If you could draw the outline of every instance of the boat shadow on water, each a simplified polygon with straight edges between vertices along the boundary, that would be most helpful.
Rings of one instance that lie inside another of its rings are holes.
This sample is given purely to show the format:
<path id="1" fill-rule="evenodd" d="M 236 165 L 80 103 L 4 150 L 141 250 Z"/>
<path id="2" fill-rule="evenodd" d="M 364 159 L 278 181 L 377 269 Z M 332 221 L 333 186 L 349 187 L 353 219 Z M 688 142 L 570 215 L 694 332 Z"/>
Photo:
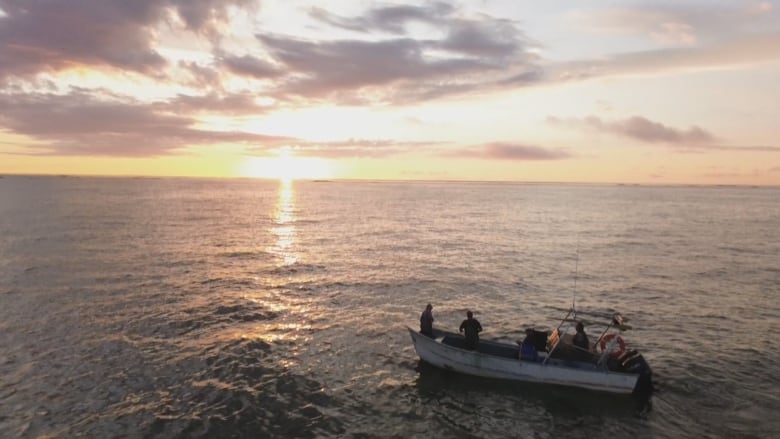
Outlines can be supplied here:
<path id="1" fill-rule="evenodd" d="M 560 415 L 569 417 L 573 415 L 578 417 L 595 416 L 646 418 L 652 409 L 652 395 L 624 395 L 612 394 L 574 387 L 536 383 L 510 381 L 493 378 L 479 377 L 439 368 L 419 359 L 415 369 L 418 373 L 416 385 L 420 397 L 425 400 L 439 400 L 458 395 L 468 394 L 471 398 L 480 400 L 499 399 L 525 405 L 530 404 L 544 408 L 546 412 L 556 417 Z"/>

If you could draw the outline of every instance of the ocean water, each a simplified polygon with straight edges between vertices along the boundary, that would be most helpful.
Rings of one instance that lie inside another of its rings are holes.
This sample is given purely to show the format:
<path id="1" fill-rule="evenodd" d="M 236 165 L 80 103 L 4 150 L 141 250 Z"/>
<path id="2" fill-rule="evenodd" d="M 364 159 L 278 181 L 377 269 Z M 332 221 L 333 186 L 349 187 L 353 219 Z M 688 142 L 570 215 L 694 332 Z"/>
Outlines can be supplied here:
<path id="1" fill-rule="evenodd" d="M 421 437 L 613 438 L 617 437 L 766 438 L 780 435 L 780 188 L 389 182 L 284 182 L 249 180 L 143 179 L 6 176 L 0 179 L 0 437 L 18 437 Z M 624 335 L 629 345 L 641 351 L 652 368 L 658 388 L 651 412 L 639 417 L 630 398 L 579 390 L 478 379 L 438 370 L 418 361 L 405 327 L 417 328 L 421 310 L 431 301 L 437 326 L 455 330 L 470 308 L 486 329 L 481 337 L 515 341 L 527 325 L 549 330 L 564 315 L 574 299 L 581 317 L 598 319 L 619 310 L 635 328 Z"/>

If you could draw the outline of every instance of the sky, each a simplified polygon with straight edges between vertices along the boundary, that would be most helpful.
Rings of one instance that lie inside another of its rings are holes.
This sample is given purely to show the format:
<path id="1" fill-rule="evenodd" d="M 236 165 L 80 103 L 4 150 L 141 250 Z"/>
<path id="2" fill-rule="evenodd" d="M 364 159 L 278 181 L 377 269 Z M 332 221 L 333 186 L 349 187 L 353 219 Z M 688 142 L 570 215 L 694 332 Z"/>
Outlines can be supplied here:
<path id="1" fill-rule="evenodd" d="M 0 174 L 179 176 L 306 179 L 454 180 L 664 184 L 780 185 L 780 0 L 561 1 L 501 0 L 447 1 L 163 0 L 0 0 Z"/>

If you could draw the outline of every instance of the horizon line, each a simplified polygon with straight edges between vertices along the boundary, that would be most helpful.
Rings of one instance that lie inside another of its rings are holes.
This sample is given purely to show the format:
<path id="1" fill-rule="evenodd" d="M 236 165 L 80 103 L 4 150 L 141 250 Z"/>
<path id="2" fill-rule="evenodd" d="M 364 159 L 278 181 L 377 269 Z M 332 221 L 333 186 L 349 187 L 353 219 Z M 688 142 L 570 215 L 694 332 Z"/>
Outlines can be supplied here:
<path id="1" fill-rule="evenodd" d="M 481 180 L 459 179 L 380 179 L 350 178 L 345 177 L 335 178 L 292 178 L 288 179 L 268 177 L 236 176 L 202 176 L 180 175 L 89 174 L 41 173 L 0 173 L 0 180 L 4 177 L 63 178 L 149 179 L 181 179 L 204 180 L 252 180 L 272 182 L 277 181 L 310 182 L 325 183 L 330 182 L 361 183 L 451 183 L 498 184 L 539 185 L 620 186 L 675 187 L 731 187 L 754 188 L 780 188 L 779 184 L 735 183 L 691 183 L 669 182 L 598 182 L 541 180 Z"/>

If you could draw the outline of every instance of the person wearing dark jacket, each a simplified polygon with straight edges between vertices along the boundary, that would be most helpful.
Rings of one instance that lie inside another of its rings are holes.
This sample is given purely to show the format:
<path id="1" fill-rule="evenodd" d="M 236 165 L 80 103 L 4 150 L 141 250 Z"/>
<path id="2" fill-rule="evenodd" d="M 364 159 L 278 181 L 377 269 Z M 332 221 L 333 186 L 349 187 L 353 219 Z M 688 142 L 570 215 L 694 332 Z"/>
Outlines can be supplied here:
<path id="1" fill-rule="evenodd" d="M 462 322 L 459 329 L 459 332 L 465 332 L 465 348 L 469 350 L 476 350 L 479 339 L 479 333 L 483 329 L 479 321 L 473 318 L 473 314 L 471 311 L 467 311 L 467 319 Z"/>
<path id="2" fill-rule="evenodd" d="M 584 350 L 584 351 L 588 351 L 590 347 L 588 337 L 584 330 L 584 326 L 582 322 L 578 322 L 576 326 L 576 332 L 573 338 L 573 344 L 578 347 Z"/>
<path id="3" fill-rule="evenodd" d="M 592 360 L 592 355 L 589 350 L 590 348 L 590 343 L 587 335 L 584 330 L 584 326 L 582 322 L 578 322 L 576 326 L 576 332 L 573 337 L 572 344 L 578 348 L 580 348 L 575 351 L 574 355 L 577 360 L 584 361 L 588 361 Z"/>
<path id="4" fill-rule="evenodd" d="M 434 319 L 432 315 L 432 305 L 429 303 L 426 308 L 421 315 L 420 320 L 420 333 L 428 336 L 433 338 L 433 323 Z"/>

